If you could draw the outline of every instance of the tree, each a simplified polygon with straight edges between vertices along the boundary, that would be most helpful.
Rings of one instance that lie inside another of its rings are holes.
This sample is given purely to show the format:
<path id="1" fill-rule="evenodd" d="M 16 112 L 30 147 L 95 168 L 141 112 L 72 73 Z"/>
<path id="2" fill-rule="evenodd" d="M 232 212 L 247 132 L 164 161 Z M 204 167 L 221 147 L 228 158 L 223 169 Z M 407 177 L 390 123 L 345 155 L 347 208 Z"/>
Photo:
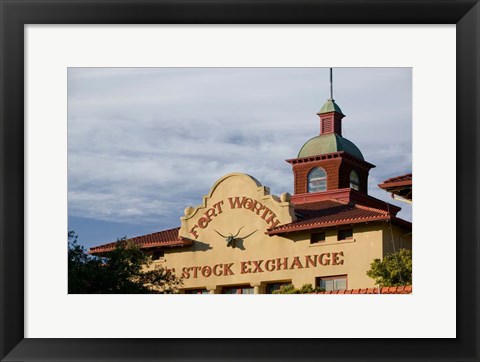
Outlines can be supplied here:
<path id="1" fill-rule="evenodd" d="M 68 234 L 68 294 L 129 294 L 138 293 L 142 294 L 149 293 L 178 293 L 178 287 L 182 284 L 182 280 L 164 267 L 150 268 L 152 262 L 151 258 L 138 247 L 126 238 L 117 240 L 116 248 L 104 257 L 98 257 L 88 254 L 84 247 L 78 244 L 78 236 L 72 230 Z"/>
<path id="2" fill-rule="evenodd" d="M 384 257 L 383 260 L 375 259 L 371 264 L 371 268 L 367 272 L 367 276 L 375 280 L 375 283 L 382 286 L 395 286 L 412 285 L 412 250 L 400 249 L 398 252 L 389 254 Z"/>
<path id="3" fill-rule="evenodd" d="M 273 294 L 308 294 L 316 292 L 321 292 L 326 290 L 323 289 L 318 287 L 314 288 L 311 284 L 306 284 L 302 286 L 302 287 L 298 289 L 296 288 L 291 284 L 281 285 L 280 289 L 273 291 Z"/>

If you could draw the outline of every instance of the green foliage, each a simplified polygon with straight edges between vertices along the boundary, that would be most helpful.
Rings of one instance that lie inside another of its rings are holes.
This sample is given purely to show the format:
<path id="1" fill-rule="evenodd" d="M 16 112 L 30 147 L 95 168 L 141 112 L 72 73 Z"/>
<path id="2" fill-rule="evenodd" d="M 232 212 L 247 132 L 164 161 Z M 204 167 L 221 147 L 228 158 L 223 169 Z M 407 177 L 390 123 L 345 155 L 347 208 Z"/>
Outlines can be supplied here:
<path id="1" fill-rule="evenodd" d="M 318 287 L 314 288 L 311 284 L 306 284 L 302 286 L 302 287 L 298 289 L 296 288 L 291 284 L 281 285 L 280 289 L 273 291 L 273 294 L 308 294 L 316 292 L 321 292 L 326 290 L 323 289 Z"/>
<path id="2" fill-rule="evenodd" d="M 400 249 L 398 252 L 386 255 L 383 259 L 384 260 L 376 259 L 371 263 L 371 268 L 367 272 L 367 276 L 375 280 L 375 283 L 382 286 L 395 286 L 412 285 L 412 250 Z"/>
<path id="3" fill-rule="evenodd" d="M 68 294 L 125 294 L 142 293 L 176 293 L 182 282 L 181 278 L 176 277 L 172 272 L 162 267 L 153 269 L 149 268 L 152 262 L 151 258 L 138 247 L 125 238 L 117 240 L 116 248 L 105 257 L 97 257 L 89 255 L 83 246 L 78 244 L 78 236 L 72 230 L 68 234 Z"/>
<path id="4" fill-rule="evenodd" d="M 297 290 L 295 288 L 292 284 L 281 285 L 280 289 L 276 290 L 273 291 L 272 294 L 299 294 L 294 292 Z"/>

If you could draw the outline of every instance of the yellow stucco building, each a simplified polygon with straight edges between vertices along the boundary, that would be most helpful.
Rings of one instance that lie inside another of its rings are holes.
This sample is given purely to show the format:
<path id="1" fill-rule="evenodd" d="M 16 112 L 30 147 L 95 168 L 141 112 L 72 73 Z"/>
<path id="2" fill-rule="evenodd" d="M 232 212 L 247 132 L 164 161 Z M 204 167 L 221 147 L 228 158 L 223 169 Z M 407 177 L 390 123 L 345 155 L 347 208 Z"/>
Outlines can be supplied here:
<path id="1" fill-rule="evenodd" d="M 133 238 L 133 242 L 152 255 L 154 266 L 160 265 L 172 270 L 184 279 L 180 293 L 239 294 L 270 293 L 286 283 L 298 287 L 309 284 L 333 291 L 375 288 L 374 281 L 366 275 L 372 261 L 401 248 L 412 249 L 411 223 L 396 217 L 400 208 L 367 195 L 369 170 L 375 166 L 365 161 L 361 152 L 353 143 L 342 136 L 342 111 L 333 99 L 329 99 L 317 114 L 320 119 L 320 134 L 307 141 L 301 148 L 296 158 L 287 160 L 292 166 L 294 177 L 294 194 L 271 195 L 268 188 L 251 176 L 239 173 L 227 174 L 215 182 L 207 195 L 203 196 L 196 207 L 187 206 L 180 218 L 180 227 Z M 89 249 L 91 254 L 104 254 L 116 247 L 114 242 Z"/>

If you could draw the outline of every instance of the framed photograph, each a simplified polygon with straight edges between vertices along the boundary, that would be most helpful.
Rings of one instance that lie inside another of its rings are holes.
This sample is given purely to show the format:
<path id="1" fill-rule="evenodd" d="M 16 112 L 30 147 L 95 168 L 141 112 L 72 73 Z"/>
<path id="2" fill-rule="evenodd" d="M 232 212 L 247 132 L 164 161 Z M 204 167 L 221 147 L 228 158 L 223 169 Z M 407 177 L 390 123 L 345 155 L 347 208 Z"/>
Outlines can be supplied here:
<path id="1" fill-rule="evenodd" d="M 2 1 L 1 76 L 1 331 L 1 361 L 36 360 L 390 360 L 478 360 L 478 272 L 479 52 L 480 6 L 477 1 L 399 2 L 204 2 L 60 1 Z M 80 285 L 74 291 L 68 277 L 66 235 L 72 227 L 96 240 L 88 245 L 90 253 L 102 257 L 112 251 L 112 236 L 97 231 L 109 227 L 126 234 L 154 260 L 155 270 L 180 270 L 184 283 L 174 291 L 184 294 L 222 294 L 217 296 L 149 294 L 126 288 L 114 295 Z M 372 258 L 393 252 L 397 248 L 413 250 L 413 284 L 383 289 L 364 273 Z M 310 120 L 294 110 L 311 106 L 316 108 Z M 397 207 L 412 201 L 412 171 L 416 191 L 413 209 Z M 317 121 L 315 138 L 301 131 Z M 308 295 L 275 295 L 289 288 Z M 386 231 L 377 224 L 390 224 L 392 247 Z M 388 119 L 390 126 L 382 129 L 379 119 Z M 361 120 L 351 127 L 349 114 Z M 370 172 L 376 162 L 384 172 Z M 380 186 L 371 197 L 371 183 Z M 105 173 L 112 182 L 99 182 Z M 127 220 L 142 220 L 135 227 Z"/>

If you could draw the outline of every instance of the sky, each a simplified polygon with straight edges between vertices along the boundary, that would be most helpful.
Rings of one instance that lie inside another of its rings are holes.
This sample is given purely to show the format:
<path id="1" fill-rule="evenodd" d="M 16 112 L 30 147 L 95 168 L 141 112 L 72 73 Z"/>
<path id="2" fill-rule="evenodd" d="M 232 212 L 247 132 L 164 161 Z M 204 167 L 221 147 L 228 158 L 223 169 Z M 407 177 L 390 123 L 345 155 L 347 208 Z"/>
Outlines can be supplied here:
<path id="1" fill-rule="evenodd" d="M 80 243 L 87 247 L 100 245 L 124 236 L 132 237 L 179 226 L 185 207 L 199 205 L 217 179 L 230 172 L 242 172 L 253 176 L 277 195 L 286 192 L 293 193 L 293 176 L 290 165 L 284 160 L 295 158 L 304 142 L 319 134 L 319 119 L 316 113 L 330 96 L 329 68 L 68 68 L 68 228 L 78 234 Z M 333 68 L 334 98 L 346 116 L 342 122 L 343 136 L 357 145 L 366 161 L 375 165 L 369 175 L 369 195 L 402 207 L 398 216 L 411 222 L 411 205 L 394 200 L 376 185 L 388 178 L 412 172 L 412 77 L 411 68 Z"/>

